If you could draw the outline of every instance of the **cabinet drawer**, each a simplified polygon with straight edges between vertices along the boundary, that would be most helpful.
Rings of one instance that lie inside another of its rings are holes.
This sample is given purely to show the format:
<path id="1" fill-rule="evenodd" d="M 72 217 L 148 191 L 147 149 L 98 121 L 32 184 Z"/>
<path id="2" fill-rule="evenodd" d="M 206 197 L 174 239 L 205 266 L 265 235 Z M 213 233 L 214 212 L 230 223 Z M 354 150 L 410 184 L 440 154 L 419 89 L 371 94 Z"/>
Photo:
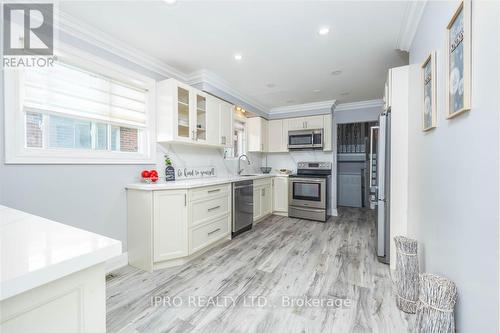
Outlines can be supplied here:
<path id="1" fill-rule="evenodd" d="M 253 182 L 253 184 L 254 188 L 259 186 L 270 185 L 272 181 L 270 176 L 267 178 L 255 179 Z"/>
<path id="2" fill-rule="evenodd" d="M 198 188 L 190 190 L 190 201 L 194 201 L 196 200 L 214 197 L 218 196 L 225 193 L 229 193 L 231 185 L 229 184 L 224 184 L 222 185 L 218 185 Z"/>
<path id="3" fill-rule="evenodd" d="M 208 224 L 197 227 L 190 229 L 190 254 L 191 254 L 200 250 L 214 242 L 228 235 L 229 231 L 229 222 L 230 215 L 228 214 L 219 218 Z"/>
<path id="4" fill-rule="evenodd" d="M 229 195 L 221 196 L 217 198 L 199 201 L 193 202 L 191 207 L 192 217 L 192 226 L 197 225 L 207 220 L 219 215 L 230 212 L 229 203 Z"/>

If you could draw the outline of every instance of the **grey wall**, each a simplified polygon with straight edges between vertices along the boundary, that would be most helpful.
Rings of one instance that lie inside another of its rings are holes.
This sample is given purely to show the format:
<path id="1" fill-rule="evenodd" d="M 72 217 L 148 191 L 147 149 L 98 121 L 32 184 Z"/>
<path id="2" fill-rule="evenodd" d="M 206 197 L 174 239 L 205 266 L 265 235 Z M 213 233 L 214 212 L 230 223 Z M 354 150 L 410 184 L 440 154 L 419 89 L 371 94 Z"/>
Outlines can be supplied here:
<path id="1" fill-rule="evenodd" d="M 427 5 L 410 51 L 411 74 L 410 85 L 409 140 L 409 214 L 408 229 L 410 236 L 419 240 L 423 270 L 450 278 L 457 284 L 459 295 L 456 316 L 457 332 L 498 332 L 498 284 L 499 158 L 499 92 L 500 55 L 498 42 L 500 15 L 500 2 L 472 1 L 472 36 L 473 53 L 472 70 L 473 81 L 472 92 L 472 111 L 447 121 L 445 114 L 445 28 L 459 2 L 430 2 Z M 421 103 L 419 67 L 432 50 L 437 50 L 437 96 L 438 128 L 425 133 L 421 131 Z"/>
<path id="2" fill-rule="evenodd" d="M 126 251 L 126 201 L 124 185 L 128 183 L 137 181 L 139 173 L 142 169 L 153 169 L 155 165 L 4 165 L 5 158 L 4 149 L 4 130 L 3 69 L 0 78 L 1 109 L 0 130 L 0 203 L 4 205 L 87 230 L 105 235 L 123 241 L 123 251 Z M 60 34 L 61 40 L 67 43 L 85 50 L 106 59 L 156 79 L 162 78 L 157 74 L 153 73 L 105 51 L 63 34 Z"/>

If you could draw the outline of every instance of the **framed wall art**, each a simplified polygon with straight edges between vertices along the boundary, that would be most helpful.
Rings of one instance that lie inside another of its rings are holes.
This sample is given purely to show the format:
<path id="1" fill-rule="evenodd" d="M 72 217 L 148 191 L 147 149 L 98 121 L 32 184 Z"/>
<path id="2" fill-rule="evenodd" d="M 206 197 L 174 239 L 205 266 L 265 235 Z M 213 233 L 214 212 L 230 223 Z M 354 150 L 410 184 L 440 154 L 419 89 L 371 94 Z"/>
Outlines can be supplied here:
<path id="1" fill-rule="evenodd" d="M 463 0 L 458 7 L 450 21 L 446 29 L 446 95 L 445 93 L 447 118 L 449 119 L 470 110 L 471 96 L 471 4 L 470 0 Z"/>
<path id="2" fill-rule="evenodd" d="M 423 131 L 427 131 L 436 127 L 437 125 L 437 121 L 436 98 L 437 94 L 436 85 L 436 52 L 432 51 L 422 65 L 421 67 L 423 91 L 422 129 Z"/>

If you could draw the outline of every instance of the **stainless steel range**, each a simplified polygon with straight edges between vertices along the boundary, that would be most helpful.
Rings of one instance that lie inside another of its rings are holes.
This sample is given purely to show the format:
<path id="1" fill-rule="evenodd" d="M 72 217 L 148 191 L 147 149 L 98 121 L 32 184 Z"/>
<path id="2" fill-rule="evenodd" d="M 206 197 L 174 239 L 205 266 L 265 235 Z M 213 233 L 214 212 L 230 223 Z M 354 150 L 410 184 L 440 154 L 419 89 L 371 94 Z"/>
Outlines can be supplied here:
<path id="1" fill-rule="evenodd" d="M 294 217 L 319 221 L 325 222 L 327 220 L 331 189 L 331 174 L 332 162 L 299 162 L 297 165 L 297 173 L 289 176 L 289 216 Z"/>

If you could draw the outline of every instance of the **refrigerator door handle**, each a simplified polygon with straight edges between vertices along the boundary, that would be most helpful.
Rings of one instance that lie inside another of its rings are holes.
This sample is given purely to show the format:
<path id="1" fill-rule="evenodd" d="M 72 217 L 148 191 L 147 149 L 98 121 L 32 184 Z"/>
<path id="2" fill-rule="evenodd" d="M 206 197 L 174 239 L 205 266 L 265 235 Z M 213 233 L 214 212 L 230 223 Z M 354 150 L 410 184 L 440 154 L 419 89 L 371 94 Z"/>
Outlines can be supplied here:
<path id="1" fill-rule="evenodd" d="M 370 185 L 370 189 L 377 189 L 377 185 L 373 185 L 373 150 L 374 136 L 375 130 L 379 130 L 379 126 L 374 126 L 370 128 L 370 143 L 369 162 L 369 169 Z"/>

